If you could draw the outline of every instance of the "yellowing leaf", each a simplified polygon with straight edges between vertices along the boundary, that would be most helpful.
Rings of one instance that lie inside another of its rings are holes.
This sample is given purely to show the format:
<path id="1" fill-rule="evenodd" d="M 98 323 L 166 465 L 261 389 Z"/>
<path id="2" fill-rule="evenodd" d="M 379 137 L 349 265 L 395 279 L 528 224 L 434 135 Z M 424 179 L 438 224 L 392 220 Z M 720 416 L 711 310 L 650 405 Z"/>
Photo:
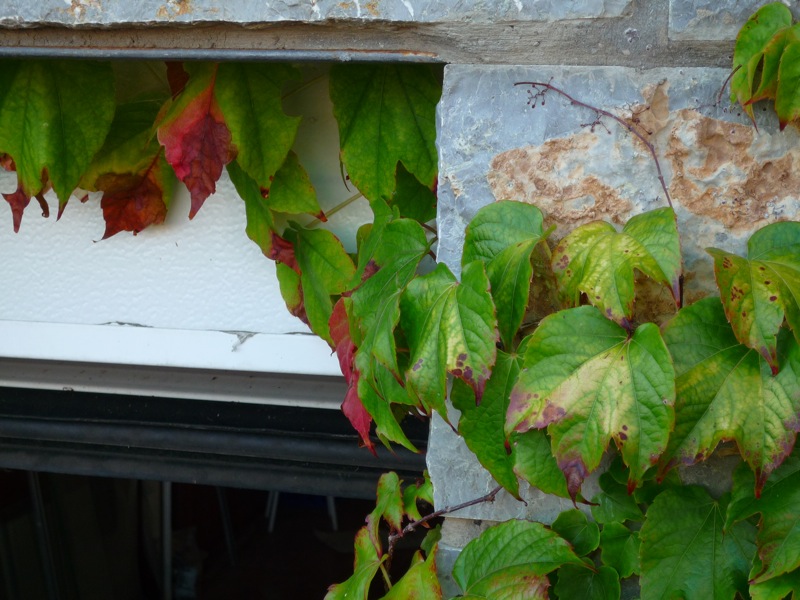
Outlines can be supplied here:
<path id="1" fill-rule="evenodd" d="M 611 439 L 615 441 L 625 462 L 630 468 L 629 489 L 636 487 L 647 469 L 655 463 L 665 448 L 674 419 L 674 372 L 669 354 L 656 326 L 648 323 L 639 327 L 632 336 L 592 307 L 586 306 L 559 312 L 544 319 L 531 337 L 525 357 L 524 368 L 512 393 L 506 421 L 506 434 L 547 427 L 552 440 L 553 453 L 566 477 L 570 495 L 575 498 L 584 478 L 597 467 Z"/>
<path id="2" fill-rule="evenodd" d="M 769 475 L 791 451 L 796 439 L 800 409 L 800 347 L 785 330 L 777 347 L 783 369 L 774 377 L 767 362 L 754 351 L 738 343 L 726 320 L 719 298 L 708 298 L 683 309 L 664 329 L 664 338 L 675 362 L 677 395 L 675 428 L 661 463 L 662 470 L 678 464 L 692 464 L 708 457 L 721 440 L 735 440 L 743 457 L 756 474 L 759 489 Z"/>
<path id="3" fill-rule="evenodd" d="M 776 353 L 777 335 L 784 318 L 800 342 L 800 222 L 787 221 L 772 224 L 756 232 L 748 242 L 748 259 L 715 249 L 708 249 L 709 253 L 714 257 L 716 278 L 726 315 L 738 340 L 743 344 L 759 352 L 771 366 L 774 374 L 778 372 L 779 366 Z"/>
<path id="4" fill-rule="evenodd" d="M 638 270 L 657 282 L 668 286 L 677 304 L 679 297 L 679 279 L 681 271 L 680 246 L 674 212 L 669 207 L 634 216 L 619 233 L 607 222 L 595 222 L 579 227 L 561 241 L 553 252 L 552 264 L 559 286 L 559 296 L 564 307 L 579 306 L 581 293 L 585 293 L 590 303 L 598 308 L 610 319 L 626 327 L 630 326 L 634 300 L 634 269 Z"/>
<path id="5" fill-rule="evenodd" d="M 430 274 L 414 279 L 408 286 L 401 300 L 401 323 L 408 339 L 411 353 L 410 366 L 406 373 L 406 380 L 409 390 L 429 411 L 432 407 L 445 419 L 447 414 L 445 402 L 446 390 L 446 371 L 460 378 L 472 387 L 479 403 L 496 357 L 498 336 L 494 306 L 489 291 L 489 282 L 482 263 L 475 261 L 464 268 L 460 284 L 442 262 Z"/>

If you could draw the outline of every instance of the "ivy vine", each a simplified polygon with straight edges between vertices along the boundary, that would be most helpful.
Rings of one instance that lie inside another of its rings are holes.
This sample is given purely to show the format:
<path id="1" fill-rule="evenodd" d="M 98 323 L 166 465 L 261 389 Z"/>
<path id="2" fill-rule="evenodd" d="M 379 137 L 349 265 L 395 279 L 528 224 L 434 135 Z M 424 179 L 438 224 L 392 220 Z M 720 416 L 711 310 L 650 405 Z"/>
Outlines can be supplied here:
<path id="1" fill-rule="evenodd" d="M 620 598 L 622 581 L 638 575 L 643 599 L 800 598 L 800 451 L 794 449 L 800 422 L 800 221 L 776 222 L 752 234 L 745 257 L 709 248 L 720 295 L 683 306 L 679 231 L 671 205 L 631 218 L 621 230 L 603 221 L 583 225 L 554 243 L 538 207 L 510 200 L 481 208 L 467 228 L 459 279 L 444 264 L 424 265 L 435 244 L 435 109 L 442 88 L 433 69 L 417 65 L 336 65 L 330 71 L 330 94 L 339 128 L 342 166 L 352 184 L 370 203 L 375 219 L 358 230 L 358 251 L 351 256 L 331 231 L 297 225 L 292 215 L 308 214 L 325 221 L 309 178 L 292 148 L 299 120 L 284 113 L 280 94 L 299 71 L 284 64 L 192 63 L 167 65 L 162 87 L 121 101 L 112 65 L 86 62 L 4 61 L 0 64 L 0 165 L 17 172 L 17 191 L 6 194 L 17 228 L 32 197 L 47 209 L 46 192 L 53 188 L 62 213 L 76 189 L 100 192 L 107 237 L 164 222 L 176 177 L 191 191 L 191 217 L 201 209 L 225 168 L 246 206 L 248 236 L 274 261 L 286 307 L 332 347 L 349 387 L 342 407 L 366 447 L 375 453 L 375 440 L 416 450 L 401 429 L 403 418 L 438 414 L 448 419 L 448 399 L 461 415 L 451 424 L 501 487 L 471 502 L 491 502 L 502 487 L 518 499 L 520 481 L 590 508 L 563 512 L 551 525 L 513 520 L 489 528 L 462 551 L 452 575 L 467 599 L 544 598 Z M 437 529 L 432 529 L 405 575 L 394 583 L 387 572 L 397 540 L 432 520 L 419 512 L 418 502 L 433 503 L 428 479 L 404 487 L 393 473 L 379 481 L 376 507 L 356 536 L 354 576 L 331 587 L 326 600 L 366 599 L 374 577 L 383 578 L 387 599 L 443 597 L 436 574 Z M 782 126 L 797 121 L 800 39 L 788 8 L 775 2 L 754 13 L 737 38 L 731 91 L 751 117 L 754 101 L 772 99 Z M 716 498 L 703 487 L 682 484 L 675 467 L 706 461 L 721 444 L 741 457 L 730 491 Z M 676 314 L 661 327 L 636 311 L 637 273 L 670 291 Z M 600 493 L 585 499 L 581 485 L 609 451 L 613 462 L 599 478 Z M 565 93 L 550 84 L 530 82 L 536 99 L 543 92 Z M 568 96 L 574 105 L 594 110 L 598 118 L 618 118 Z M 381 521 L 390 527 L 388 544 L 378 535 Z M 464 506 L 440 508 L 435 517 Z"/>

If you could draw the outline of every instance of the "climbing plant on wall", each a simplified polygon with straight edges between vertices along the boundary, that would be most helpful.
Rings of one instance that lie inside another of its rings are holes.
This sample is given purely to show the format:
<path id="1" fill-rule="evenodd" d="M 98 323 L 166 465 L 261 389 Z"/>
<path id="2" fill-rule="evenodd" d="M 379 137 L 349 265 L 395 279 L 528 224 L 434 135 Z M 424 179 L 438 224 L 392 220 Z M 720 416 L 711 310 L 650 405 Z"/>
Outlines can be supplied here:
<path id="1" fill-rule="evenodd" d="M 466 229 L 460 274 L 425 261 L 435 250 L 435 110 L 441 87 L 435 71 L 422 65 L 335 65 L 330 71 L 330 94 L 339 128 L 343 171 L 372 207 L 373 219 L 359 230 L 353 256 L 326 228 L 298 226 L 292 215 L 308 214 L 325 221 L 308 176 L 292 148 L 299 120 L 284 113 L 280 94 L 299 72 L 282 64 L 168 64 L 164 85 L 143 95 L 120 94 L 111 65 L 91 62 L 3 61 L 0 65 L 0 165 L 17 172 L 17 190 L 6 194 L 17 228 L 32 197 L 46 210 L 45 192 L 53 188 L 62 214 L 76 189 L 100 192 L 107 237 L 164 222 L 176 178 L 190 190 L 193 217 L 212 193 L 224 169 L 246 205 L 247 235 L 274 261 L 286 307 L 332 347 L 348 385 L 342 408 L 366 448 L 376 453 L 376 441 L 415 449 L 403 430 L 402 419 L 438 413 L 450 423 L 501 487 L 475 502 L 492 501 L 501 488 L 519 499 L 521 480 L 586 508 L 565 511 L 550 525 L 514 520 L 491 527 L 463 549 L 452 574 L 465 598 L 619 598 L 623 581 L 638 575 L 642 598 L 777 599 L 800 594 L 800 453 L 794 449 L 800 422 L 800 221 L 776 222 L 751 235 L 745 257 L 710 248 L 719 294 L 682 306 L 680 235 L 671 205 L 635 216 L 620 229 L 604 221 L 583 225 L 556 241 L 538 207 L 510 200 L 481 208 Z M 327 600 L 367 598 L 374 579 L 383 581 L 386 598 L 442 598 L 434 561 L 438 530 L 433 528 L 403 577 L 392 582 L 388 567 L 398 540 L 456 506 L 422 516 L 419 501 L 433 502 L 428 480 L 404 485 L 389 473 L 378 484 L 376 507 L 356 536 L 354 576 L 330 588 Z M 782 126 L 796 120 L 795 31 L 789 10 L 777 2 L 760 9 L 743 28 L 736 45 L 731 91 L 752 117 L 752 102 L 773 98 Z M 729 492 L 715 498 L 705 488 L 683 484 L 675 467 L 706 461 L 722 442 L 742 459 Z M 643 277 L 666 289 L 674 300 L 674 316 L 658 325 L 635 303 Z M 610 453 L 610 466 L 599 478 L 600 493 L 584 498 L 581 485 Z M 93 90 L 94 103 L 80 102 L 80 88 Z M 388 543 L 379 533 L 381 525 L 389 528 Z"/>

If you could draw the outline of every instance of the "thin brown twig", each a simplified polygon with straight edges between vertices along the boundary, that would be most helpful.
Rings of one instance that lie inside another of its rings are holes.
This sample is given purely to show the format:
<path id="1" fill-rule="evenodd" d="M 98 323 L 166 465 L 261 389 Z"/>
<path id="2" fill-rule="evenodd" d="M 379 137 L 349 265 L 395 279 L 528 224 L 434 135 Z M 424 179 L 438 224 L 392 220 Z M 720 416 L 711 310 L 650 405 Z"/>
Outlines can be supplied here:
<path id="1" fill-rule="evenodd" d="M 722 101 L 722 97 L 726 88 L 733 77 L 742 66 L 741 64 L 734 68 L 723 83 L 721 87 L 717 96 L 716 106 L 720 105 Z"/>
<path id="2" fill-rule="evenodd" d="M 390 565 L 396 543 L 406 535 L 413 532 L 419 527 L 432 520 L 450 513 L 475 505 L 485 503 L 490 503 L 494 501 L 498 493 L 502 490 L 502 486 L 498 486 L 490 492 L 482 497 L 476 498 L 454 506 L 449 506 L 435 511 L 415 521 L 410 522 L 399 532 L 390 534 L 388 538 L 387 559 L 387 564 Z"/>
<path id="3" fill-rule="evenodd" d="M 654 145 L 635 126 L 616 115 L 610 112 L 605 110 L 578 100 L 566 92 L 557 87 L 545 82 L 515 82 L 515 86 L 527 85 L 535 89 L 538 95 L 548 90 L 554 92 L 565 98 L 573 105 L 582 107 L 595 112 L 596 115 L 609 118 L 615 121 L 640 140 L 647 148 L 656 166 L 658 179 L 664 192 L 668 205 L 672 208 L 673 206 L 669 192 L 665 182 L 660 163 Z"/>

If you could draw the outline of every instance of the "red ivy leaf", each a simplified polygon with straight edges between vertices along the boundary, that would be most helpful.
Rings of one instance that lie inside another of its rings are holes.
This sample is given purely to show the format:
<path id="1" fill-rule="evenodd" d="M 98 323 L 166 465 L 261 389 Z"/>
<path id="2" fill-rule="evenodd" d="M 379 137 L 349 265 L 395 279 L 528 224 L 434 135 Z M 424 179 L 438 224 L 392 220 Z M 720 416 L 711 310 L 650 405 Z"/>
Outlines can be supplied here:
<path id="1" fill-rule="evenodd" d="M 16 170 L 15 164 L 11 156 L 7 154 L 0 154 L 0 168 L 10 172 Z"/>
<path id="2" fill-rule="evenodd" d="M 183 67 L 183 63 L 179 61 L 164 61 L 167 69 L 167 78 L 171 93 L 173 98 L 176 98 L 185 88 L 189 79 L 189 75 Z"/>
<path id="3" fill-rule="evenodd" d="M 26 194 L 22 188 L 22 184 L 18 184 L 17 190 L 12 193 L 4 193 L 3 197 L 10 205 L 12 213 L 14 233 L 18 233 L 21 223 L 22 216 L 25 209 L 29 204 L 31 197 Z"/>
<path id="4" fill-rule="evenodd" d="M 175 106 L 158 130 L 158 140 L 166 148 L 166 158 L 178 177 L 189 189 L 191 196 L 191 208 L 189 217 L 193 218 L 205 201 L 216 189 L 216 182 L 221 175 L 223 167 L 235 157 L 235 150 L 231 143 L 231 135 L 214 95 L 217 65 L 212 65 L 210 74 L 198 73 L 195 86 L 191 80 Z"/>
<path id="5" fill-rule="evenodd" d="M 270 253 L 268 257 L 273 260 L 285 264 L 292 269 L 299 275 L 300 271 L 296 258 L 293 244 L 276 233 L 272 232 L 272 244 Z"/>
<path id="6" fill-rule="evenodd" d="M 27 195 L 22 188 L 22 184 L 18 182 L 18 187 L 16 191 L 9 194 L 3 192 L 3 197 L 9 204 L 11 208 L 14 232 L 18 233 L 21 223 L 22 216 L 32 197 Z M 42 210 L 42 216 L 46 218 L 49 217 L 49 206 L 44 197 L 44 194 L 49 185 L 35 196 L 39 203 Z M 61 211 L 58 212 L 60 217 Z"/>
<path id="7" fill-rule="evenodd" d="M 358 395 L 358 387 L 359 373 L 354 364 L 354 359 L 356 347 L 350 336 L 349 323 L 346 311 L 344 298 L 340 298 L 335 305 L 329 323 L 330 330 L 341 369 L 348 387 L 342 407 L 342 411 L 359 434 L 363 443 L 372 453 L 376 454 L 375 448 L 370 436 L 372 418 L 365 408 Z"/>
<path id="8" fill-rule="evenodd" d="M 104 192 L 101 202 L 101 206 L 106 224 L 106 229 L 102 239 L 106 239 L 122 231 L 131 231 L 135 235 L 150 225 L 163 223 L 167 213 L 167 199 L 161 176 L 160 153 L 146 172 L 140 175 L 111 173 L 101 176 L 97 181 L 97 188 Z"/>

